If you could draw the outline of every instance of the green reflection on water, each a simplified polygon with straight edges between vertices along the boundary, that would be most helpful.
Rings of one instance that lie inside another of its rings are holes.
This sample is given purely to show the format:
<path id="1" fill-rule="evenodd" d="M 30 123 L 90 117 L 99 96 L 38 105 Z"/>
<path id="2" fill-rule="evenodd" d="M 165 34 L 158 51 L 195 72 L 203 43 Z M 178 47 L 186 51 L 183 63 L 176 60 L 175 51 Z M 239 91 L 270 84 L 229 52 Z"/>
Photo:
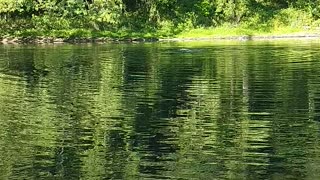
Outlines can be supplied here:
<path id="1" fill-rule="evenodd" d="M 231 43 L 175 43 L 87 45 L 31 46 L 0 46 L 0 179 L 139 179 L 143 178 L 204 179 L 317 179 L 319 166 L 319 110 L 320 106 L 319 79 L 320 55 L 317 42 L 300 43 L 294 42 L 263 42 Z"/>

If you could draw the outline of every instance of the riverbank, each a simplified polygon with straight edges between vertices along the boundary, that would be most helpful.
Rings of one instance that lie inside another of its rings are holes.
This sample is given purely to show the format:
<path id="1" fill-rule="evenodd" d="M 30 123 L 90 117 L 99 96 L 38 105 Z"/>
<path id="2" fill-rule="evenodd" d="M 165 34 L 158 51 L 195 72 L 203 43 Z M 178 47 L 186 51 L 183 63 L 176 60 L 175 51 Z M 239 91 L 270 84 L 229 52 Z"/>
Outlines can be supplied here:
<path id="1" fill-rule="evenodd" d="M 11 35 L 0 37 L 0 44 L 52 44 L 69 43 L 73 44 L 82 43 L 99 43 L 122 42 L 134 42 L 155 42 L 159 41 L 164 42 L 171 42 L 194 41 L 211 41 L 222 40 L 239 41 L 262 40 L 270 40 L 293 39 L 320 39 L 320 30 L 318 29 L 296 30 L 298 29 L 290 30 L 286 29 L 278 31 L 266 32 L 256 31 L 248 29 L 238 29 L 240 28 L 228 29 L 215 28 L 213 29 L 196 29 L 185 31 L 175 35 L 164 35 L 160 33 L 127 33 L 124 35 L 120 35 L 124 33 L 114 33 L 111 37 L 109 32 L 106 36 L 106 33 L 100 33 L 97 37 L 97 33 L 93 34 L 95 36 L 90 36 L 90 33 L 88 33 L 84 36 L 81 34 L 77 34 L 70 36 L 60 36 L 56 37 L 46 36 L 38 36 L 35 34 L 30 35 L 26 34 L 25 36 L 15 37 Z"/>
<path id="2" fill-rule="evenodd" d="M 19 2 L 13 1 L 0 1 L 0 43 L 4 44 L 17 43 L 101 43 L 119 41 L 129 42 L 180 41 L 225 40 L 242 40 L 305 38 L 316 38 L 320 32 L 320 8 L 315 3 L 301 1 L 293 2 L 254 2 L 240 2 L 210 1 L 205 0 L 197 1 L 134 1 L 117 1 L 112 0 L 105 3 L 101 1 L 80 1 L 76 0 L 62 1 L 51 0 L 43 1 L 20 0 Z"/>
<path id="3" fill-rule="evenodd" d="M 173 38 L 165 38 L 160 41 L 206 41 L 227 40 L 238 41 L 261 40 L 275 40 L 298 39 L 320 39 L 320 27 L 313 27 L 305 26 L 297 28 L 291 27 L 281 27 L 266 29 L 254 29 L 239 27 L 230 28 L 226 27 L 208 28 L 200 28 L 182 32 L 178 34 Z"/>
<path id="4" fill-rule="evenodd" d="M 319 39 L 320 41 L 320 34 L 288 34 L 286 35 L 269 35 L 265 36 L 261 35 L 257 35 L 253 36 L 249 35 L 229 36 L 225 36 L 205 37 L 201 37 L 191 38 L 193 37 L 187 38 L 189 37 L 183 38 L 172 38 L 160 39 L 159 41 L 175 42 L 192 41 L 211 41 L 220 40 L 239 41 L 246 41 L 255 40 L 253 41 L 260 40 L 281 40 L 300 39 Z"/>
<path id="5" fill-rule="evenodd" d="M 246 41 L 281 40 L 299 39 L 312 40 L 320 39 L 320 34 L 311 34 L 297 35 L 291 34 L 293 35 L 284 35 L 262 36 L 250 36 L 246 35 L 240 36 L 234 36 L 212 37 L 208 37 L 186 38 L 151 38 L 147 39 L 141 38 L 129 38 L 123 39 L 101 38 L 85 38 L 65 39 L 61 38 L 43 37 L 34 37 L 30 38 L 26 37 L 18 38 L 0 38 L 0 44 L 58 44 L 67 43 L 71 44 L 92 43 L 99 43 L 97 44 L 106 43 L 111 43 L 118 42 L 129 43 L 152 42 L 178 42 L 201 41 L 241 41 Z"/>
<path id="6" fill-rule="evenodd" d="M 87 43 L 98 43 L 119 42 L 155 42 L 160 40 L 156 38 L 113 38 L 105 37 L 93 38 L 89 37 L 85 38 L 86 37 L 66 38 L 46 37 L 3 37 L 1 38 L 0 39 L 0 44 L 55 44 L 68 43 L 72 44 Z"/>

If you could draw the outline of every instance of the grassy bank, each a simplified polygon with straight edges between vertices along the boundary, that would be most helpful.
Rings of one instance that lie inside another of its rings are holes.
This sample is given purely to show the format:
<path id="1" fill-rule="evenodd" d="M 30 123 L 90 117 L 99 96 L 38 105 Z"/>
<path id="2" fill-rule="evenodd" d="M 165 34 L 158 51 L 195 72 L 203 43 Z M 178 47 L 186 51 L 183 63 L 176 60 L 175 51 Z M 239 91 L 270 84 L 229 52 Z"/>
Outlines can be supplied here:
<path id="1" fill-rule="evenodd" d="M 111 31 L 99 31 L 87 29 L 56 30 L 47 31 L 29 30 L 20 31 L 10 34 L 3 34 L 0 41 L 10 43 L 10 41 L 22 42 L 26 43 L 31 42 L 37 43 L 38 42 L 46 43 L 55 42 L 94 42 L 117 41 L 156 41 L 160 39 L 164 40 L 169 39 L 174 39 L 178 40 L 191 39 L 195 40 L 215 38 L 216 39 L 233 39 L 238 40 L 244 37 L 267 38 L 274 38 L 289 37 L 293 38 L 300 37 L 320 36 L 320 29 L 316 28 L 304 27 L 299 28 L 285 27 L 270 30 L 243 28 L 245 27 L 230 27 L 220 26 L 222 27 L 208 28 L 196 28 L 183 31 L 175 34 L 161 31 L 136 31 L 136 32 L 127 30 Z"/>
<path id="2" fill-rule="evenodd" d="M 268 30 L 258 29 L 252 29 L 240 27 L 229 28 L 223 27 L 219 27 L 215 28 L 200 28 L 194 29 L 187 31 L 182 32 L 176 35 L 177 38 L 217 38 L 221 37 L 221 38 L 248 36 L 253 36 L 257 37 L 261 36 L 265 37 L 280 36 L 287 36 L 312 35 L 320 34 L 320 29 L 316 28 L 305 27 L 297 28 L 287 27 L 283 27 L 275 29 Z"/>

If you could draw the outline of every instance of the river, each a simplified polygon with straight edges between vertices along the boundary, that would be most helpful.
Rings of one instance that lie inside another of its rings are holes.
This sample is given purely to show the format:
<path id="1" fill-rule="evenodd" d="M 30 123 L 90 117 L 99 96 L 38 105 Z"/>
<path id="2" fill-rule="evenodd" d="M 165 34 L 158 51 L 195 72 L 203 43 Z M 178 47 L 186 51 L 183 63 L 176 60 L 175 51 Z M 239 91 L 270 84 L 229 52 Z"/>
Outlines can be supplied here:
<path id="1" fill-rule="evenodd" d="M 189 42 L 120 44 L 0 45 L 0 179 L 249 179 L 320 179 L 320 44 L 314 41 L 297 41 L 202 42 Z"/>

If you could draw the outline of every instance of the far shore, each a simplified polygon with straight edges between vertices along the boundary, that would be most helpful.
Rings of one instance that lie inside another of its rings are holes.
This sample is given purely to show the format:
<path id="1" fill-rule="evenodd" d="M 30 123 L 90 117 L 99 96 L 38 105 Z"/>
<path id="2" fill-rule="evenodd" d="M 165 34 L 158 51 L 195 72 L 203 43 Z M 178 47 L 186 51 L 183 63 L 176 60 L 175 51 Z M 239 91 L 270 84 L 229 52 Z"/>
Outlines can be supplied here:
<path id="1" fill-rule="evenodd" d="M 214 41 L 218 40 L 225 41 L 243 41 L 276 40 L 292 40 L 296 39 L 309 40 L 315 40 L 320 39 L 320 34 L 309 34 L 296 34 L 274 35 L 248 35 L 228 36 L 224 36 L 190 37 L 166 38 L 129 38 L 131 37 L 125 38 L 111 38 L 107 37 L 91 38 L 86 37 L 86 38 L 81 37 L 75 38 L 65 38 L 43 37 L 0 37 L 0 44 L 55 44 L 68 43 L 72 44 L 89 43 L 100 43 L 123 42 L 133 43 L 142 42 L 177 42 L 200 41 Z"/>
<path id="2" fill-rule="evenodd" d="M 289 34 L 285 35 L 252 35 L 254 36 L 249 35 L 229 36 L 223 36 L 209 37 L 205 37 L 187 38 L 189 37 L 183 38 L 172 38 L 160 39 L 159 41 L 179 42 L 188 41 L 209 41 L 222 40 L 241 41 L 249 41 L 254 40 L 252 41 L 261 40 L 277 40 L 304 39 L 308 40 L 311 39 L 319 39 L 320 41 L 320 34 Z"/>

